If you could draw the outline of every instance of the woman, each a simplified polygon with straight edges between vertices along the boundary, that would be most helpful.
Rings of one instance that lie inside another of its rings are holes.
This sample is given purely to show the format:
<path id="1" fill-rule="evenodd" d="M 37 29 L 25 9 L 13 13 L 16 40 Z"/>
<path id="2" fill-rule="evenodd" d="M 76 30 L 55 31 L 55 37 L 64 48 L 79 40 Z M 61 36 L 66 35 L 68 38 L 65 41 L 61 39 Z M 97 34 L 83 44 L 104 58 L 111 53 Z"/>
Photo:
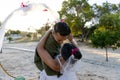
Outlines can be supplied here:
<path id="1" fill-rule="evenodd" d="M 61 66 L 61 70 L 60 71 L 62 75 L 63 76 L 60 76 L 58 80 L 78 80 L 77 76 L 76 75 L 75 70 L 73 68 L 74 64 L 79 60 L 80 60 L 82 56 L 81 53 L 78 48 L 73 45 L 74 44 L 69 43 L 65 43 L 62 47 L 61 52 L 61 57 L 63 57 L 64 63 L 60 63 L 62 62 L 58 60 L 60 60 L 58 57 L 57 59 L 59 63 Z"/>
<path id="2" fill-rule="evenodd" d="M 70 80 L 73 80 L 73 78 L 74 76 L 74 80 L 78 80 L 77 79 L 77 76 L 76 78 L 75 72 L 71 71 L 73 72 L 70 72 L 70 66 L 71 68 L 77 60 L 81 59 L 82 56 L 81 53 L 77 47 L 71 43 L 67 43 L 63 44 L 63 45 L 61 49 L 60 54 L 55 57 L 53 63 L 55 63 L 56 67 L 59 68 L 59 72 L 62 74 L 58 76 L 60 77 L 54 76 L 48 76 L 45 71 L 44 69 L 40 74 L 40 79 L 38 80 L 68 80 L 72 79 Z M 41 40 L 40 43 L 42 48 L 43 47 L 44 48 L 45 43 L 47 39 L 47 38 L 52 31 L 49 30 L 46 34 Z M 67 77 L 68 75 L 69 77 L 67 78 Z M 69 70 L 69 73 L 66 72 L 68 72 Z M 69 78 L 71 78 L 69 79 L 68 79 Z"/>

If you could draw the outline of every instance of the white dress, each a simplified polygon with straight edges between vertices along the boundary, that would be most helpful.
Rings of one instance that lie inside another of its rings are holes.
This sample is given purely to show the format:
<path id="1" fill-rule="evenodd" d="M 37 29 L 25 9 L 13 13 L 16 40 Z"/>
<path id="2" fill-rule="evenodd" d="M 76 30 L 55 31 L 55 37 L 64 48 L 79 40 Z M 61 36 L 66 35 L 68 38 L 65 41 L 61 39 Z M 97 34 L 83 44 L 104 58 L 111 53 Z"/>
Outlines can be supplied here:
<path id="1" fill-rule="evenodd" d="M 77 75 L 76 77 L 75 71 L 71 70 L 64 72 L 64 74 L 63 75 L 59 77 L 55 76 L 48 76 L 45 71 L 44 69 L 40 74 L 40 79 L 38 80 L 78 80 Z"/>
<path id="2" fill-rule="evenodd" d="M 45 71 L 46 70 L 44 70 L 40 72 L 40 79 L 38 80 L 58 80 L 58 77 L 56 76 L 48 76 Z"/>
<path id="3" fill-rule="evenodd" d="M 78 80 L 78 78 L 75 73 L 75 71 L 71 70 L 65 72 L 64 73 L 61 77 L 60 76 L 58 80 Z"/>
<path id="4" fill-rule="evenodd" d="M 62 74 L 64 74 L 59 77 L 56 76 L 58 75 L 52 76 L 48 76 L 45 71 L 44 69 L 40 74 L 40 79 L 38 80 L 78 80 L 78 79 L 73 66 L 75 65 L 73 64 L 71 64 L 72 58 L 74 56 L 71 56 L 64 64 L 63 66 L 61 63 L 59 57 L 56 57 L 56 58 L 58 61 L 61 67 L 62 67 L 61 72 Z"/>
<path id="5" fill-rule="evenodd" d="M 57 59 L 62 68 L 61 73 L 64 74 L 57 79 L 59 80 L 78 80 L 78 78 L 75 71 L 73 66 L 76 65 L 74 63 L 72 64 L 74 56 L 72 54 L 69 59 L 62 65 L 58 57 Z"/>

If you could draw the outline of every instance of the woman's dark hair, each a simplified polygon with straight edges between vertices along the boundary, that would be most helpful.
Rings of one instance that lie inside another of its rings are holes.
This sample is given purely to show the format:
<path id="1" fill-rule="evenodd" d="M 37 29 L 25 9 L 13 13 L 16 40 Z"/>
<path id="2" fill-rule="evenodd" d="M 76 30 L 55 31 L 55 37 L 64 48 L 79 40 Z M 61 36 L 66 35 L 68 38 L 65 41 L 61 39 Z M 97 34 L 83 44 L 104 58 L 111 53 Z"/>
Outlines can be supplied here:
<path id="1" fill-rule="evenodd" d="M 81 59 L 82 57 L 82 55 L 79 49 L 72 44 L 68 43 L 65 43 L 62 48 L 61 50 L 61 54 L 65 61 L 73 54 L 76 60 L 77 59 Z"/>
<path id="2" fill-rule="evenodd" d="M 66 36 L 70 34 L 71 32 L 71 31 L 68 25 L 64 22 L 59 22 L 54 25 L 54 30 L 57 34 L 57 32 L 62 36 Z"/>

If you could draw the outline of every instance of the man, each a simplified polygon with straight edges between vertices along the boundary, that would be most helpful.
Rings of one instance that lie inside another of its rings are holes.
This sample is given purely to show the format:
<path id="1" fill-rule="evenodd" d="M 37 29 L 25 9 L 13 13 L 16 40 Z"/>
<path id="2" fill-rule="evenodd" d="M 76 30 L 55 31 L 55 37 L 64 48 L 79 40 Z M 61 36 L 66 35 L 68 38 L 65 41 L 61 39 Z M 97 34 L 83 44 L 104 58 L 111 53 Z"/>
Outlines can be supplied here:
<path id="1" fill-rule="evenodd" d="M 49 34 L 48 38 L 47 38 L 44 48 L 40 45 L 44 45 L 45 44 L 42 44 L 41 40 L 40 43 L 38 43 L 36 51 L 39 56 L 38 58 L 41 58 L 43 62 L 40 64 L 41 63 L 35 65 L 38 65 L 38 67 L 41 66 L 41 68 L 42 69 L 38 68 L 41 70 L 42 70 L 44 69 L 47 75 L 50 76 L 60 76 L 60 66 L 58 66 L 58 63 L 54 60 L 56 56 L 57 55 L 61 52 L 58 51 L 60 51 L 61 45 L 65 39 L 66 40 L 69 36 L 70 37 L 69 40 L 72 40 L 72 36 L 70 35 L 71 31 L 68 25 L 64 22 L 59 22 L 55 24 L 54 29 L 51 33 L 50 30 L 47 35 Z M 49 79 L 50 80 L 53 78 Z M 42 66 L 40 65 L 44 65 Z"/>

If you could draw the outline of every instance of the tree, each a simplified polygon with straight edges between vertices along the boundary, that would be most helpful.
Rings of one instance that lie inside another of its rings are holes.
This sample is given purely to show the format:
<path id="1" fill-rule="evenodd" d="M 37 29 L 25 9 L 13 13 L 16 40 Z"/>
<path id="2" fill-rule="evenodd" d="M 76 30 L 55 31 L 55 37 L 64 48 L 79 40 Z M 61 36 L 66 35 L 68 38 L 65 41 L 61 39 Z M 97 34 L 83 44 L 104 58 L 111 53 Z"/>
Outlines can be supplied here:
<path id="1" fill-rule="evenodd" d="M 59 11 L 60 17 L 61 19 L 65 19 L 63 20 L 69 24 L 72 31 L 73 35 L 80 35 L 80 34 L 84 35 L 87 34 L 83 32 L 84 30 L 85 23 L 91 20 L 94 14 L 93 10 L 90 8 L 92 8 L 89 4 L 87 0 L 67 0 L 69 1 L 65 1 L 63 2 L 61 11 Z"/>
<path id="2" fill-rule="evenodd" d="M 96 29 L 94 33 L 95 34 L 92 34 L 91 38 L 92 44 L 96 47 L 98 47 L 105 48 L 106 52 L 106 61 L 108 61 L 108 49 L 107 51 L 108 47 L 112 47 L 114 49 L 115 49 L 115 48 L 117 42 L 118 36 L 117 38 L 116 33 L 111 33 L 110 30 L 102 30 Z M 113 47 L 111 46 L 115 46 Z M 117 33 L 117 35 L 118 35 L 118 34 Z"/>
<path id="3" fill-rule="evenodd" d="M 120 22 L 119 24 L 120 20 L 120 15 L 118 14 L 107 14 L 103 15 L 100 19 L 99 24 L 100 22 L 99 27 L 100 28 L 97 28 L 94 32 L 91 37 L 92 44 L 96 47 L 98 47 L 105 48 L 106 52 L 106 61 L 108 61 L 108 55 L 107 51 L 108 53 L 107 48 L 110 47 L 113 49 L 113 50 L 118 48 L 119 46 L 120 48 Z"/>
<path id="4" fill-rule="evenodd" d="M 112 14 L 116 13 L 120 13 L 120 3 L 118 4 L 113 4 L 106 2 L 105 2 L 101 5 L 93 4 L 92 8 L 94 12 L 94 18 L 96 22 L 99 22 L 100 17 L 104 15 L 105 14 L 111 14 L 112 12 Z"/>
<path id="5" fill-rule="evenodd" d="M 103 26 L 104 26 L 105 29 L 110 31 L 110 32 L 114 34 L 115 37 L 111 39 L 117 42 L 115 42 L 116 44 L 117 45 L 113 44 L 114 46 L 114 48 L 116 48 L 120 47 L 120 17 L 119 13 L 115 13 L 117 14 L 105 14 L 102 16 L 101 17 L 99 22 L 100 24 L 98 25 Z"/>
<path id="6" fill-rule="evenodd" d="M 7 37 L 7 39 L 9 40 L 9 44 L 11 42 L 13 38 L 10 36 Z"/>
<path id="7" fill-rule="evenodd" d="M 107 29 L 111 30 L 112 31 L 120 31 L 120 14 L 119 13 L 113 14 L 109 14 L 105 13 L 107 14 L 102 15 L 99 21 L 99 25 L 102 26 L 103 26 Z"/>

